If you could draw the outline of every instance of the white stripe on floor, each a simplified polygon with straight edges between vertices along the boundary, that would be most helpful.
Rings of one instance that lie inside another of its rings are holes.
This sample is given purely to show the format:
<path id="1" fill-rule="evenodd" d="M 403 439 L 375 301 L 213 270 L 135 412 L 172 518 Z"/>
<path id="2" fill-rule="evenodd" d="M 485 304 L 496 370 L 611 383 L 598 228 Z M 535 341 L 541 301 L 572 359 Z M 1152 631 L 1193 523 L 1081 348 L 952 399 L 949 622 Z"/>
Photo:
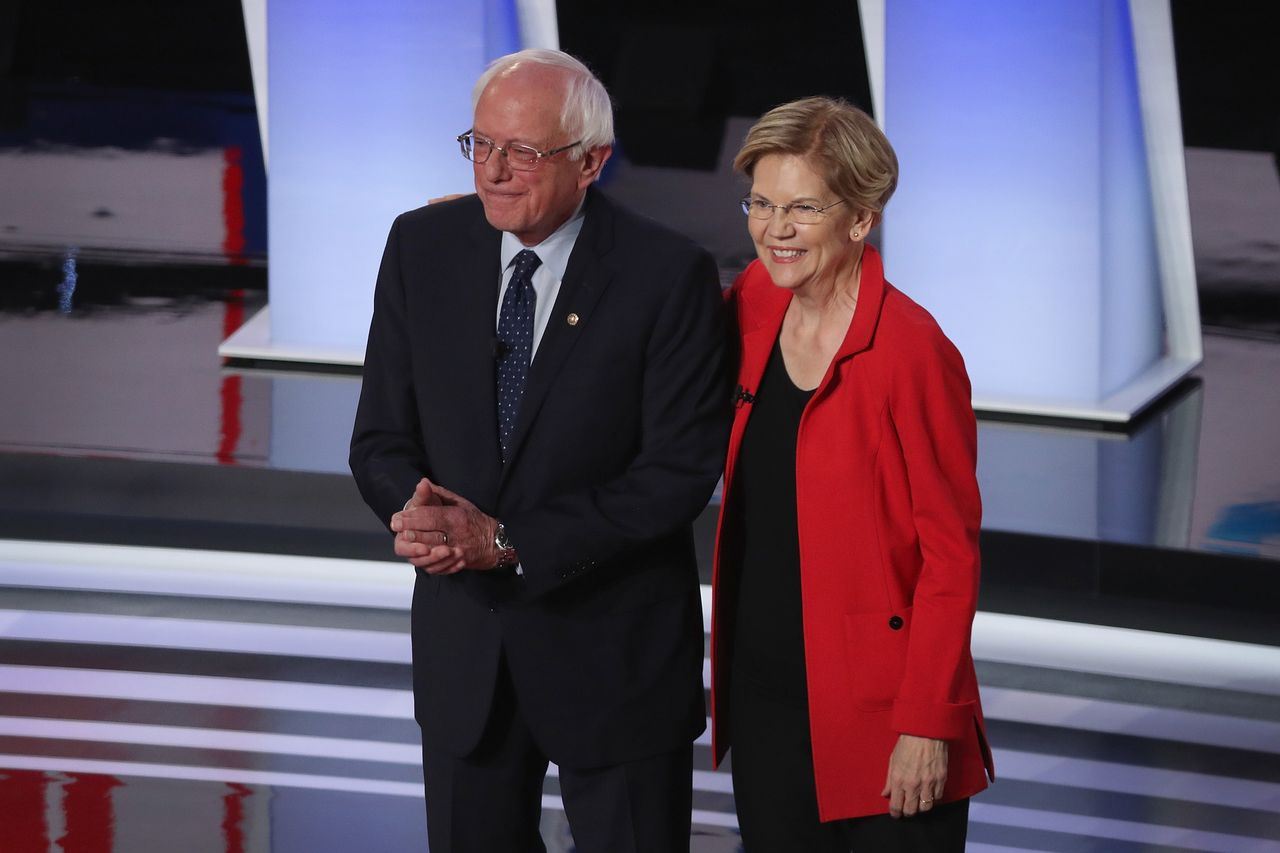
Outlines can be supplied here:
<path id="1" fill-rule="evenodd" d="M 246 752 L 250 753 L 345 759 L 421 766 L 420 745 L 378 741 L 254 732 L 234 730 L 7 716 L 0 716 L 0 736 L 22 737 L 138 745 Z M 693 790 L 731 794 L 731 779 L 727 774 L 695 769 L 693 773 Z M 551 763 L 548 775 L 558 777 L 558 768 Z"/>
<path id="2" fill-rule="evenodd" d="M 413 765 L 420 764 L 420 751 L 416 744 L 176 726 L 165 726 L 21 717 L 0 717 L 0 735 L 142 745 L 242 751 L 254 753 L 341 758 Z M 1280 810 L 1280 785 L 1219 776 L 997 749 L 996 756 L 1002 778 L 1233 807 L 1266 810 Z M 695 770 L 694 788 L 701 791 L 731 793 L 731 781 L 726 773 Z"/>
<path id="3" fill-rule="evenodd" d="M 191 595 L 408 609 L 413 579 L 408 567 L 391 562 L 162 548 L 0 540 L 0 584 Z M 973 645 L 975 657 L 985 660 L 1154 680 L 1179 684 L 1280 695 L 1280 648 L 1004 614 L 979 612 L 974 622 Z M 710 588 L 703 585 L 704 632 L 710 624 Z"/>
<path id="4" fill-rule="evenodd" d="M 1015 827 L 1132 842 L 1149 845 L 1166 845 L 1219 853 L 1279 853 L 1280 843 L 1271 840 L 1158 824 L 1097 817 L 1086 815 L 990 804 L 976 798 L 970 804 L 970 821 L 1005 827 Z"/>
<path id="5" fill-rule="evenodd" d="M 87 773 L 116 776 L 170 779 L 276 786 L 413 797 L 421 798 L 423 794 L 422 784 L 358 778 L 246 770 L 237 768 L 206 767 L 119 761 L 108 761 L 8 754 L 0 754 L 0 767 L 23 770 L 70 773 Z"/>
<path id="6" fill-rule="evenodd" d="M 1008 721 L 1090 731 L 1121 734 L 1261 752 L 1280 753 L 1280 723 L 1269 721 L 1102 700 L 1091 698 L 1004 688 L 984 687 L 981 692 L 983 709 L 987 719 Z"/>
<path id="7" fill-rule="evenodd" d="M 84 645 L 119 645 L 171 649 L 228 652 L 408 664 L 411 659 L 410 639 L 407 633 L 338 628 L 138 616 L 13 610 L 0 610 L 0 637 L 18 640 L 73 643 Z"/>
<path id="8" fill-rule="evenodd" d="M 994 752 L 999 779 L 1037 782 L 1110 792 L 1171 799 L 1206 804 L 1267 811 L 1280 811 L 1280 784 L 1213 775 L 996 748 Z"/>
<path id="9" fill-rule="evenodd" d="M 6 716 L 0 716 L 0 736 L 39 738 L 107 743 L 233 751 L 252 753 L 347 759 L 409 765 L 421 765 L 420 745 L 391 742 L 190 727 Z"/>
<path id="10" fill-rule="evenodd" d="M 1094 626 L 980 613 L 975 623 L 974 645 L 980 659 L 1105 674 L 1212 688 L 1242 690 L 1280 696 L 1280 648 Z M 0 610 L 0 637 L 23 640 L 122 645 L 401 663 L 409 663 L 411 656 L 408 634 L 341 628 L 45 611 Z M 709 663 L 704 661 L 703 684 L 710 684 Z"/>
<path id="11" fill-rule="evenodd" d="M 93 698 L 181 703 L 403 719 L 413 719 L 413 699 L 411 690 L 333 685 L 215 676 L 198 676 L 60 667 L 44 667 L 0 664 L 0 691 Z"/>
<path id="12" fill-rule="evenodd" d="M 725 827 L 737 830 L 738 826 L 735 814 L 731 813 L 692 809 L 692 822 L 694 826 L 702 825 L 707 826 Z M 556 795 L 544 794 L 542 798 L 542 808 L 560 811 L 564 811 L 564 806 L 562 798 Z"/>
<path id="13" fill-rule="evenodd" d="M 412 569 L 405 563 L 236 552 L 92 544 L 42 542 L 0 539 L 0 583 L 12 586 L 209 597 L 399 609 L 409 609 L 414 578 Z"/>
<path id="14" fill-rule="evenodd" d="M 980 611 L 975 619 L 972 645 L 974 657 L 982 660 L 1078 671 L 1220 689 L 1228 689 L 1280 696 L 1280 648 L 1124 628 L 1083 624 Z"/>
<path id="15" fill-rule="evenodd" d="M 732 794 L 732 780 L 730 774 L 724 772 L 700 770 L 694 769 L 692 773 L 692 788 L 696 791 Z M 548 763 L 547 777 L 559 778 L 559 767 L 554 763 Z"/>
<path id="16" fill-rule="evenodd" d="M 1131 678 L 1213 689 L 1226 689 L 1280 696 L 1280 648 L 1138 630 L 979 612 L 974 621 L 972 644 L 974 657 L 979 660 Z M 710 686 L 710 662 L 704 659 L 703 686 Z"/>

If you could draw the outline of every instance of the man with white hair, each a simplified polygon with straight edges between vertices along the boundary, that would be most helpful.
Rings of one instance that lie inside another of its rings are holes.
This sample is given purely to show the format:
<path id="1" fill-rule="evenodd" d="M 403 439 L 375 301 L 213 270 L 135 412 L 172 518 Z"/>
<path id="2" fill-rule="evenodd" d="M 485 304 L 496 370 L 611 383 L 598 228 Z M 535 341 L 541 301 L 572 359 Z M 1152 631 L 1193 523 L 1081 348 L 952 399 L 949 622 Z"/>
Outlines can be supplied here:
<path id="1" fill-rule="evenodd" d="M 589 853 L 689 850 L 692 742 L 704 729 L 702 618 L 690 521 L 704 508 L 719 475 L 731 415 L 718 278 L 710 256 L 687 239 L 618 207 L 592 186 L 613 150 L 612 111 L 605 87 L 579 61 L 558 51 L 527 50 L 495 60 L 476 85 L 473 126 L 457 138 L 474 169 L 476 195 L 431 205 L 396 218 L 379 271 L 350 467 L 366 501 L 395 535 L 395 552 L 416 567 L 412 622 L 416 717 L 422 729 L 428 834 L 432 853 L 545 850 L 537 828 L 548 760 L 559 765 L 559 790 L 578 850 Z"/>

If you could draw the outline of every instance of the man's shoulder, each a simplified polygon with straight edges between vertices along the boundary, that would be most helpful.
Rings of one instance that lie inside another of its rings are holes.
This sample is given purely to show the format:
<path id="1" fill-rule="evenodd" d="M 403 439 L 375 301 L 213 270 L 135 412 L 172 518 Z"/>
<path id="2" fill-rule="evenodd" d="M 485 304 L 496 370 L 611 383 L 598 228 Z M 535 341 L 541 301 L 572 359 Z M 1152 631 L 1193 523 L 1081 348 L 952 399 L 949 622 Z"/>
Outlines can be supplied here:
<path id="1" fill-rule="evenodd" d="M 634 247 L 649 250 L 657 248 L 664 252 L 672 252 L 690 256 L 707 253 L 705 249 L 688 236 L 622 204 L 597 190 L 595 201 L 602 208 L 601 213 L 612 220 L 613 233 L 620 247 Z"/>
<path id="2" fill-rule="evenodd" d="M 404 228 L 436 228 L 467 227 L 483 219 L 483 207 L 478 196 L 473 193 L 452 200 L 432 203 L 401 213 L 396 219 L 397 226 Z"/>

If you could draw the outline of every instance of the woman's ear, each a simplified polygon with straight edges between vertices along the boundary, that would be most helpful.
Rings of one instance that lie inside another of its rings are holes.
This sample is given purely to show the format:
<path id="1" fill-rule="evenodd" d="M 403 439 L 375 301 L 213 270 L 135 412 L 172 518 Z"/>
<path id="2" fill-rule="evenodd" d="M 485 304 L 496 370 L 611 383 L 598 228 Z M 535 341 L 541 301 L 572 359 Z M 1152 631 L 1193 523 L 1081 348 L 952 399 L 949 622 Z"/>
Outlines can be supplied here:
<path id="1" fill-rule="evenodd" d="M 858 213 L 850 227 L 850 238 L 855 242 L 865 240 L 871 230 L 878 221 L 878 214 L 869 210 L 863 210 Z"/>

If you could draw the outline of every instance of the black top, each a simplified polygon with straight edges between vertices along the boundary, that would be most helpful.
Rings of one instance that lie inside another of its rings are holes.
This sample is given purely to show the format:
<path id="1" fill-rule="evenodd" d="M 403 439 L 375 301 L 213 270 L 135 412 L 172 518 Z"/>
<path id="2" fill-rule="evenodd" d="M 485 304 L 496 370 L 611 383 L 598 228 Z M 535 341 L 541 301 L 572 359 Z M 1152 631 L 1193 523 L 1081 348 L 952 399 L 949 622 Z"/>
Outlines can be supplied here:
<path id="1" fill-rule="evenodd" d="M 733 650 L 732 678 L 740 689 L 766 693 L 774 698 L 807 707 L 804 656 L 796 490 L 796 441 L 802 413 L 813 392 L 798 388 L 787 373 L 779 344 L 775 342 L 741 442 L 735 476 L 735 499 L 740 501 L 743 543 Z"/>

